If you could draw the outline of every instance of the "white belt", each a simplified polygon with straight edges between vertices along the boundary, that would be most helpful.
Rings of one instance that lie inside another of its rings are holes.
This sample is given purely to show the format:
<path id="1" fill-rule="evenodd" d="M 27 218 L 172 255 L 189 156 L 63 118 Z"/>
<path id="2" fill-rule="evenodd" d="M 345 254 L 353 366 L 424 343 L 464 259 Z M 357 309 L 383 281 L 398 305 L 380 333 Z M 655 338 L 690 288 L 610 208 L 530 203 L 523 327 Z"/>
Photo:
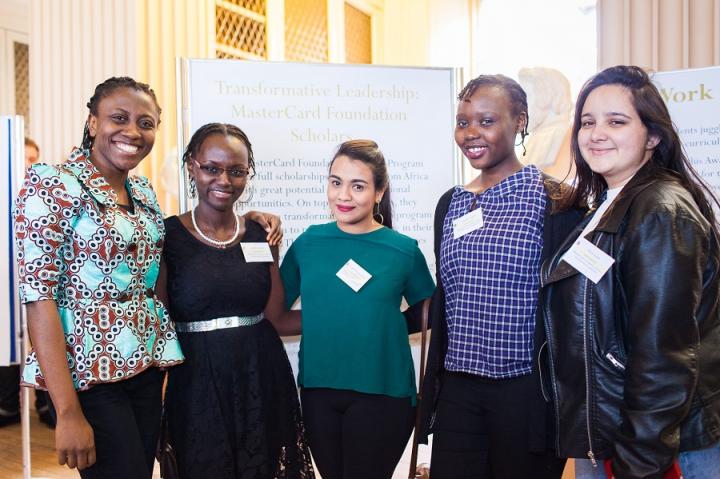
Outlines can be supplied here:
<path id="1" fill-rule="evenodd" d="M 264 313 L 253 316 L 236 316 L 216 318 L 210 320 L 190 322 L 181 322 L 175 323 L 175 328 L 177 332 L 203 332 L 246 326 L 250 326 L 260 323 L 264 318 Z"/>

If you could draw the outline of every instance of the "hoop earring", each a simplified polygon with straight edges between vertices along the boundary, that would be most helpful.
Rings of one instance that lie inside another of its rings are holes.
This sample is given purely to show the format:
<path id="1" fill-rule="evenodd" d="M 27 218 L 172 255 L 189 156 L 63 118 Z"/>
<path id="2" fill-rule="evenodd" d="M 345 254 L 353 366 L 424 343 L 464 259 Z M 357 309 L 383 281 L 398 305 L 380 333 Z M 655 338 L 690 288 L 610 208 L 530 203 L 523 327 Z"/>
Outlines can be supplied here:
<path id="1" fill-rule="evenodd" d="M 529 133 L 521 132 L 520 131 L 521 139 L 520 143 L 515 144 L 515 146 L 522 146 L 523 150 L 523 152 L 522 156 L 525 157 L 527 152 L 526 147 L 524 144 L 524 140 L 527 135 L 529 135 Z"/>
<path id="2" fill-rule="evenodd" d="M 378 203 L 380 202 L 376 203 L 377 211 L 374 211 L 373 214 L 373 218 L 375 218 L 377 216 L 381 217 L 379 218 L 381 219 L 377 222 L 381 225 L 383 225 L 384 221 L 384 218 L 380 211 L 379 207 L 380 203 Z"/>
<path id="3" fill-rule="evenodd" d="M 197 188 L 196 183 L 194 177 L 190 176 L 189 183 L 189 189 L 190 197 L 195 200 L 197 193 Z"/>

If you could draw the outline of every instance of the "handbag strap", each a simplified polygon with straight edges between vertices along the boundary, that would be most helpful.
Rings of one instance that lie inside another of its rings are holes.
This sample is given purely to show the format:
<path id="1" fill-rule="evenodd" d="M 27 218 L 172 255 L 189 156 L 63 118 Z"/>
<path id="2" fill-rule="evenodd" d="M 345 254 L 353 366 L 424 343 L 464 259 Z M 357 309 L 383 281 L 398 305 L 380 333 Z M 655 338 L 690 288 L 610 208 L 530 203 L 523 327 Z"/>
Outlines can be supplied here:
<path id="1" fill-rule="evenodd" d="M 419 431 L 421 427 L 422 415 L 421 406 L 423 398 L 423 387 L 426 365 L 426 351 L 430 298 L 424 300 L 422 308 L 421 325 L 421 343 L 418 392 L 417 395 L 415 429 L 414 427 L 411 455 L 408 479 L 416 479 L 416 474 L 419 436 Z"/>

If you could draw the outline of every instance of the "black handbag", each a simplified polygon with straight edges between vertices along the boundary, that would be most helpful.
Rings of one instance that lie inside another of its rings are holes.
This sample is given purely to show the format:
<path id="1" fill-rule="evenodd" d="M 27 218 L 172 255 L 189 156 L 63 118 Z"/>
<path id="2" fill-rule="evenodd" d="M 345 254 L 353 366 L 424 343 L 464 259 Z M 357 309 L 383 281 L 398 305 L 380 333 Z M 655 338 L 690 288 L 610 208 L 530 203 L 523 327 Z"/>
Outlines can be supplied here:
<path id="1" fill-rule="evenodd" d="M 156 458 L 160 467 L 160 475 L 161 479 L 180 479 L 175 453 L 169 440 L 169 435 L 167 415 L 164 407 L 162 411 L 161 422 L 160 435 L 156 452 Z"/>

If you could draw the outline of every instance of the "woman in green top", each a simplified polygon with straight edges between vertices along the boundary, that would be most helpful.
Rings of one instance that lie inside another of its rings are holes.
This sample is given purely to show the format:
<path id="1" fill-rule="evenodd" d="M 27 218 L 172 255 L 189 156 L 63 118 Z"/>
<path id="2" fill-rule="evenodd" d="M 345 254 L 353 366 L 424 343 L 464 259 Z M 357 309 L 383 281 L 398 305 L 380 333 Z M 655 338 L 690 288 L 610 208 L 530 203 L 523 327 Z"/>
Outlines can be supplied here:
<path id="1" fill-rule="evenodd" d="M 297 238 L 285 256 L 281 269 L 288 309 L 300 296 L 302 300 L 302 334 L 298 379 L 308 442 L 320 474 L 326 479 L 347 479 L 357 477 L 390 478 L 412 431 L 415 401 L 414 368 L 407 336 L 408 329 L 400 308 L 402 297 L 411 306 L 431 296 L 435 286 L 423 256 L 414 240 L 391 229 L 392 223 L 387 169 L 384 158 L 375 141 L 354 140 L 341 144 L 330 165 L 327 196 L 335 222 L 312 226 Z"/>

